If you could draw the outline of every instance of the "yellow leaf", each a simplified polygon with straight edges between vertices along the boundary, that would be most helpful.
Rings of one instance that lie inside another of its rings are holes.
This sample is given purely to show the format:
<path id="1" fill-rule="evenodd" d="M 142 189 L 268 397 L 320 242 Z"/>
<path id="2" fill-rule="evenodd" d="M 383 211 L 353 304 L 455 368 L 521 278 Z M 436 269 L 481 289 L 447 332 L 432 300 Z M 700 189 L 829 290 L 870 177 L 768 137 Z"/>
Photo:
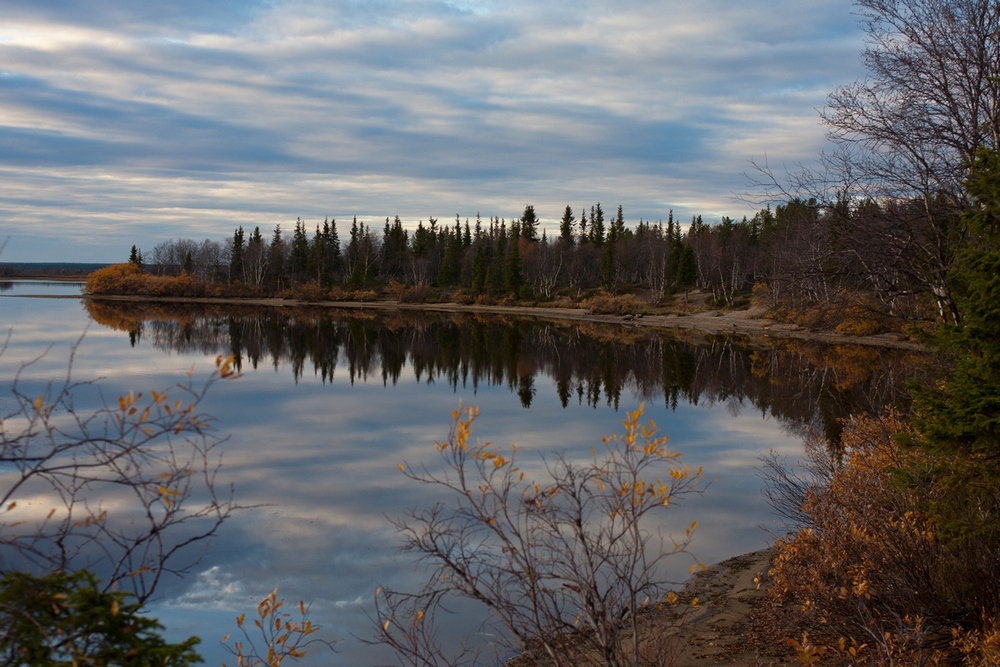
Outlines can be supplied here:
<path id="1" fill-rule="evenodd" d="M 237 626 L 242 628 L 245 618 L 245 614 L 240 614 L 237 618 Z"/>

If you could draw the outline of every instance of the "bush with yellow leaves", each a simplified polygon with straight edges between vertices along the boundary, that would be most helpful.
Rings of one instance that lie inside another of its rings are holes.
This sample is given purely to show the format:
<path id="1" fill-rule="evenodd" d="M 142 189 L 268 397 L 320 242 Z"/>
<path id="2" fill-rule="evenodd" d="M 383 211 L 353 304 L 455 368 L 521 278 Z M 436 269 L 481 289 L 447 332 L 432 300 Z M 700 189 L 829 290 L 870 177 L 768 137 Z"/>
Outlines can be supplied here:
<path id="1" fill-rule="evenodd" d="M 240 614 L 235 621 L 243 638 L 229 645 L 230 634 L 223 637 L 222 643 L 235 659 L 235 667 L 279 667 L 286 658 L 297 660 L 306 656 L 306 649 L 310 644 L 319 643 L 332 648 L 329 642 L 313 637 L 321 628 L 308 619 L 308 607 L 300 600 L 297 616 L 284 610 L 284 599 L 279 599 L 277 588 L 261 600 L 256 609 L 257 618 L 253 619 L 252 626 L 257 630 L 251 631 L 245 614 Z M 222 667 L 228 667 L 224 662 Z"/>
<path id="2" fill-rule="evenodd" d="M 546 461 L 546 481 L 532 481 L 518 466 L 517 448 L 506 450 L 471 438 L 476 408 L 456 410 L 449 440 L 437 444 L 443 471 L 399 465 L 406 478 L 442 491 L 446 499 L 428 508 L 413 511 L 395 523 L 405 540 L 403 548 L 431 566 L 425 589 L 414 594 L 377 590 L 375 619 L 379 641 L 393 647 L 407 665 L 459 665 L 463 652 L 449 655 L 438 646 L 435 622 L 450 596 L 475 600 L 500 624 L 524 664 L 563 666 L 586 664 L 613 666 L 653 664 L 644 643 L 655 639 L 639 628 L 642 609 L 662 602 L 667 589 L 661 566 L 670 555 L 686 552 L 694 525 L 675 540 L 653 529 L 648 522 L 683 497 L 700 491 L 701 471 L 680 465 L 679 455 L 669 450 L 652 422 L 641 424 L 642 407 L 624 419 L 625 434 L 604 438 L 603 447 L 582 463 L 561 455 Z"/>

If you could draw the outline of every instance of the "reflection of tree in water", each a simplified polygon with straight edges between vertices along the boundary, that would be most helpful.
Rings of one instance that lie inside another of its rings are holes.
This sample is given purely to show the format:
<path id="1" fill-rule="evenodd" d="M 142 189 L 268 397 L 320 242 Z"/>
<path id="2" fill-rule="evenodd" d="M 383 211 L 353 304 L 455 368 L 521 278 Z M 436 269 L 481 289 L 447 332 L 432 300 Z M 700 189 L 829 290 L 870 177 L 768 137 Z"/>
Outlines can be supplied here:
<path id="1" fill-rule="evenodd" d="M 161 350 L 210 354 L 234 354 L 240 367 L 269 364 L 276 369 L 289 364 L 296 380 L 310 370 L 324 382 L 333 380 L 336 372 L 346 373 L 351 383 L 381 379 L 384 384 L 397 384 L 408 366 L 418 382 L 446 382 L 451 388 L 477 391 L 480 386 L 507 386 L 528 408 L 537 392 L 536 377 L 550 377 L 563 407 L 573 402 L 594 407 L 604 403 L 617 409 L 623 396 L 650 402 L 662 400 L 672 409 L 680 403 L 725 404 L 734 415 L 750 404 L 764 415 L 773 415 L 793 431 L 818 430 L 836 441 L 839 431 L 839 419 L 853 412 L 875 413 L 901 400 L 901 388 L 912 359 L 904 352 L 854 346 L 826 346 L 795 341 L 754 342 L 720 335 L 689 343 L 654 331 L 609 325 L 560 323 L 495 316 L 310 309 L 264 309 L 121 304 L 88 301 L 87 309 L 97 322 L 128 332 L 133 343 L 143 338 Z"/>

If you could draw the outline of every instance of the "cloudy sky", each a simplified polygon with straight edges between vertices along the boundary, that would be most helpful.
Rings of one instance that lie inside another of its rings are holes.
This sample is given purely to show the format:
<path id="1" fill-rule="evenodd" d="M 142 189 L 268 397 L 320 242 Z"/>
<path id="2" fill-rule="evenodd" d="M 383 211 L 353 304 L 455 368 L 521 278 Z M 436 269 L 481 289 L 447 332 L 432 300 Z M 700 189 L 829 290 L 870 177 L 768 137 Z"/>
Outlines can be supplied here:
<path id="1" fill-rule="evenodd" d="M 627 222 L 702 214 L 708 222 L 752 212 L 733 195 L 745 191 L 750 158 L 790 167 L 814 158 L 824 142 L 817 112 L 834 86 L 859 79 L 862 38 L 849 0 L 548 0 L 544 2 L 468 0 L 4 0 L 0 8 L 0 240 L 10 237 L 0 261 L 124 261 L 133 243 L 146 250 L 167 238 L 223 239 L 238 225 L 268 232 L 280 223 L 287 230 L 299 216 L 311 225 L 327 216 L 343 221 L 354 216 L 380 226 L 385 217 L 399 215 L 408 225 L 432 217 L 516 216 L 531 203 L 544 219 L 556 220 L 568 203 L 576 210 L 600 201 L 607 211 L 623 205 Z"/>

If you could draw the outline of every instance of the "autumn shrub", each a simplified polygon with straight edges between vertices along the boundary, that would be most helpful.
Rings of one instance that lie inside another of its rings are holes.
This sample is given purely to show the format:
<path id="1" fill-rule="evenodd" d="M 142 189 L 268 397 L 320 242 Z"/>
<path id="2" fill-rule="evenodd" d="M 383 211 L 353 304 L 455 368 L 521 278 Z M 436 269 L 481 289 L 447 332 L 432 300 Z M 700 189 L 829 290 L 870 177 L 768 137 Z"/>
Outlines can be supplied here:
<path id="1" fill-rule="evenodd" d="M 405 286 L 399 293 L 398 300 L 402 303 L 426 303 L 432 299 L 433 291 L 430 286 L 425 283 L 411 286 Z"/>
<path id="2" fill-rule="evenodd" d="M 141 294 L 150 296 L 171 297 L 202 297 L 206 295 L 206 283 L 201 279 L 189 274 L 183 274 L 178 276 L 146 276 L 143 285 Z"/>
<path id="3" fill-rule="evenodd" d="M 210 290 L 209 284 L 196 276 L 189 274 L 183 274 L 176 276 L 159 276 L 143 273 L 139 267 L 131 263 L 123 263 L 109 266 L 90 273 L 84 287 L 84 293 L 96 295 L 127 295 L 157 297 L 187 297 L 191 298 L 229 295 L 229 290 L 223 291 L 214 287 Z"/>
<path id="4" fill-rule="evenodd" d="M 236 659 L 235 667 L 280 667 L 285 658 L 296 660 L 305 657 L 307 647 L 318 643 L 332 649 L 331 642 L 311 636 L 323 629 L 308 618 L 308 607 L 300 600 L 296 614 L 284 610 L 284 600 L 278 598 L 277 588 L 261 600 L 256 609 L 257 618 L 250 625 L 245 613 L 238 616 L 236 622 L 240 637 L 229 645 L 230 635 L 222 637 L 223 647 Z"/>
<path id="5" fill-rule="evenodd" d="M 778 321 L 796 324 L 809 329 L 832 329 L 849 335 L 871 335 L 901 329 L 903 318 L 891 316 L 867 295 L 851 290 L 840 290 L 826 300 L 808 301 L 780 298 L 767 286 L 759 284 L 754 287 L 751 303 L 767 308 L 768 315 Z"/>
<path id="6" fill-rule="evenodd" d="M 621 315 L 644 312 L 646 306 L 633 294 L 613 295 L 605 293 L 600 293 L 584 301 L 581 305 L 593 314 L 604 314 Z"/>
<path id="7" fill-rule="evenodd" d="M 345 292 L 348 301 L 367 302 L 374 302 L 379 300 L 379 296 L 376 291 L 369 289 L 358 289 L 354 290 L 350 290 Z"/>
<path id="8" fill-rule="evenodd" d="M 108 295 L 135 294 L 142 283 L 143 271 L 136 265 L 128 262 L 111 265 L 97 270 L 89 275 L 83 289 L 85 294 Z"/>
<path id="9" fill-rule="evenodd" d="M 869 335 L 886 332 L 887 328 L 885 324 L 885 318 L 879 315 L 873 305 L 863 298 L 859 298 L 847 302 L 839 311 L 839 320 L 834 329 L 839 332 L 854 335 Z"/>
<path id="10" fill-rule="evenodd" d="M 918 450 L 901 448 L 896 442 L 911 430 L 895 413 L 879 418 L 854 418 L 847 423 L 842 436 L 842 449 L 836 452 L 819 443 L 808 446 L 807 478 L 791 476 L 771 462 L 771 501 L 797 528 L 778 544 L 772 572 L 772 594 L 782 603 L 799 605 L 804 618 L 832 632 L 866 645 L 878 664 L 912 665 L 959 660 L 962 655 L 987 650 L 997 637 L 995 622 L 998 602 L 997 545 L 987 540 L 952 543 L 942 540 L 932 511 L 939 490 L 926 480 L 944 463 Z"/>
<path id="11" fill-rule="evenodd" d="M 395 279 L 391 279 L 385 286 L 385 291 L 393 300 L 400 301 L 407 288 L 405 284 Z"/>
<path id="12" fill-rule="evenodd" d="M 765 282 L 761 281 L 754 284 L 751 291 L 751 305 L 768 310 L 778 305 L 777 295 L 772 286 Z"/>
<path id="13" fill-rule="evenodd" d="M 470 293 L 462 289 L 458 289 L 452 294 L 451 301 L 457 304 L 464 305 L 469 305 L 475 302 L 475 298 Z"/>
<path id="14" fill-rule="evenodd" d="M 347 293 L 344 288 L 338 285 L 339 286 L 334 286 L 327 291 L 327 300 L 339 302 L 340 301 L 346 301 L 350 300 Z"/>
<path id="15" fill-rule="evenodd" d="M 652 420 L 642 423 L 642 406 L 624 419 L 624 434 L 608 437 L 581 460 L 557 454 L 544 461 L 539 478 L 531 479 L 520 466 L 523 456 L 515 445 L 509 449 L 471 437 L 476 408 L 455 410 L 448 440 L 435 444 L 441 466 L 398 465 L 406 478 L 442 495 L 439 502 L 414 510 L 394 522 L 404 542 L 403 548 L 429 567 L 425 586 L 417 593 L 377 589 L 373 620 L 377 641 L 395 649 L 402 664 L 432 666 L 464 664 L 476 649 L 461 646 L 453 659 L 438 644 L 438 628 L 455 597 L 479 603 L 497 626 L 494 636 L 521 657 L 509 664 L 561 667 L 588 665 L 647 667 L 669 664 L 671 644 L 663 632 L 649 632 L 643 621 L 649 611 L 677 603 L 661 565 L 671 556 L 686 553 L 694 525 L 674 539 L 657 529 L 654 523 L 682 499 L 700 491 L 701 471 L 681 464 L 680 455 L 670 450 Z"/>
<path id="16" fill-rule="evenodd" d="M 327 300 L 329 295 L 328 289 L 323 288 L 316 279 L 304 282 L 295 284 L 289 291 L 292 298 L 303 301 L 310 302 L 317 302 Z"/>

